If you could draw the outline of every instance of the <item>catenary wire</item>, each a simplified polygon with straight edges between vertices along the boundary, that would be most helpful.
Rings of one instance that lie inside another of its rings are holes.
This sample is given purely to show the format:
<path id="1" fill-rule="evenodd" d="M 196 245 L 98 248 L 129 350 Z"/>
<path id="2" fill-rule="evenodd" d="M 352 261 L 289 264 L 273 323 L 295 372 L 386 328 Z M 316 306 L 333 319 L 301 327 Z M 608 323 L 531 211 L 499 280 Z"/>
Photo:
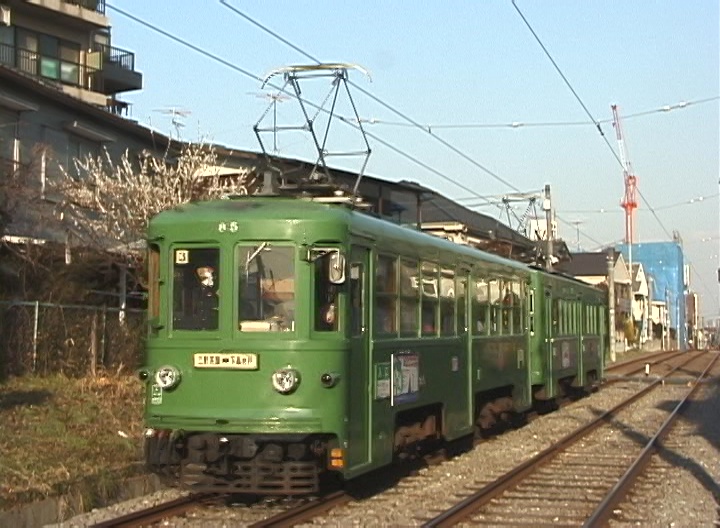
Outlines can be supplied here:
<path id="1" fill-rule="evenodd" d="M 567 86 L 571 91 L 583 109 L 596 126 L 603 140 L 622 169 L 626 170 L 618 155 L 610 144 L 599 123 L 592 115 L 567 78 L 557 64 L 531 25 L 517 5 L 516 0 L 512 0 L 512 4 L 515 9 L 530 31 Z M 669 239 L 672 239 L 672 237 L 652 207 L 638 188 L 637 190 L 642 200 L 649 209 Z"/>
<path id="2" fill-rule="evenodd" d="M 537 122 L 514 121 L 502 123 L 446 123 L 424 124 L 423 127 L 429 130 L 442 129 L 487 129 L 510 128 L 514 129 L 525 128 L 560 127 L 587 126 L 596 125 L 591 121 L 559 121 Z M 655 109 L 629 114 L 623 116 L 624 121 L 634 118 L 668 112 L 677 109 L 684 109 L 691 105 L 695 106 L 719 100 L 720 96 L 713 96 L 708 98 L 686 101 L 670 105 L 665 105 Z M 405 122 L 389 121 L 372 117 L 362 121 L 367 124 L 402 127 L 414 127 L 415 125 Z M 603 124 L 612 123 L 613 119 L 599 119 L 597 123 Z"/>
<path id="3" fill-rule="evenodd" d="M 412 126 L 425 132 L 445 146 L 489 175 L 514 190 L 520 192 L 519 188 L 502 178 L 479 163 L 450 143 L 433 133 L 432 131 L 389 104 L 383 101 L 360 86 L 350 80 L 349 82 L 352 86 L 362 93 L 393 113 L 404 119 Z M 227 0 L 220 0 L 220 3 L 230 10 L 257 27 L 290 47 L 305 57 L 319 64 L 321 61 L 316 57 L 291 42 L 266 26 L 230 4 Z M 580 231 L 585 237 L 594 242 L 599 243 L 594 238 L 584 232 Z M 556 214 L 556 218 L 567 225 L 572 226 L 573 224 L 563 219 Z M 479 196 L 474 191 L 472 194 L 481 199 L 486 200 L 483 196 Z M 598 128 L 602 135 L 602 131 L 598 124 Z M 492 202 L 488 200 L 488 204 L 492 206 Z M 458 185 L 457 182 L 452 182 Z"/>
<path id="4" fill-rule="evenodd" d="M 252 79 L 263 83 L 264 79 L 234 64 L 223 58 L 197 46 L 155 25 L 110 4 L 105 5 L 112 10 L 188 48 Z M 476 196 L 480 199 L 484 199 L 477 192 L 446 175 L 434 168 L 386 141 L 367 131 L 365 133 L 376 141 L 412 162 L 438 176 L 444 180 Z M 297 98 L 296 94 L 266 81 L 265 84 L 292 97 Z M 340 117 L 341 121 L 356 129 L 361 128 L 350 119 Z M 321 108 L 310 101 L 300 99 L 305 103 L 317 109 L 327 112 L 327 110 Z"/>

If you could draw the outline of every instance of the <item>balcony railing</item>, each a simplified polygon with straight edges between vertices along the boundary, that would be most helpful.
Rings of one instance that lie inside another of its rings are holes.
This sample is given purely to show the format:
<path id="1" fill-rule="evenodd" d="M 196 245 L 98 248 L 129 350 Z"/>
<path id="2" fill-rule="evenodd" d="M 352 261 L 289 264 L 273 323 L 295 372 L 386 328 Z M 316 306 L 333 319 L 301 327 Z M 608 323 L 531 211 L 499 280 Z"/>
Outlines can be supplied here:
<path id="1" fill-rule="evenodd" d="M 125 70 L 134 71 L 134 53 L 122 49 L 100 44 L 95 44 L 97 51 L 101 52 L 103 59 L 103 64 L 105 65 L 109 64 L 116 65 Z"/>
<path id="2" fill-rule="evenodd" d="M 0 63 L 8 65 L 28 74 L 61 83 L 97 91 L 96 87 L 91 87 L 91 79 L 97 70 L 80 63 L 63 60 L 56 58 L 42 55 L 37 52 L 5 44 L 0 44 Z"/>
<path id="3" fill-rule="evenodd" d="M 96 53 L 101 57 L 91 66 L 85 63 L 69 61 L 42 55 L 37 52 L 5 44 L 0 44 L 0 64 L 8 65 L 30 75 L 95 92 L 111 95 L 117 92 L 141 87 L 141 76 L 134 71 L 134 54 L 127 51 L 109 46 L 100 46 Z"/>
<path id="4" fill-rule="evenodd" d="M 105 0 L 61 0 L 67 4 L 80 6 L 80 7 L 94 11 L 103 15 L 105 15 Z"/>

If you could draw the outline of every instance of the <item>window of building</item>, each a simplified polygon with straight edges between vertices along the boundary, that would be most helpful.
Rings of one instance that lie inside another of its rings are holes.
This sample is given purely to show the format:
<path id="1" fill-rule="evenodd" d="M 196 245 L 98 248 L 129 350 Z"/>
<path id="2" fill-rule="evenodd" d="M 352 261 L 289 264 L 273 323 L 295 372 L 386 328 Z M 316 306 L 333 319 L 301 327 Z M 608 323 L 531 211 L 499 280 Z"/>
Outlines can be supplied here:
<path id="1" fill-rule="evenodd" d="M 28 73 L 60 81 L 67 84 L 80 85 L 80 44 L 58 38 L 54 36 L 36 32 L 22 28 L 17 28 L 17 47 L 15 51 L 15 65 L 20 69 Z"/>

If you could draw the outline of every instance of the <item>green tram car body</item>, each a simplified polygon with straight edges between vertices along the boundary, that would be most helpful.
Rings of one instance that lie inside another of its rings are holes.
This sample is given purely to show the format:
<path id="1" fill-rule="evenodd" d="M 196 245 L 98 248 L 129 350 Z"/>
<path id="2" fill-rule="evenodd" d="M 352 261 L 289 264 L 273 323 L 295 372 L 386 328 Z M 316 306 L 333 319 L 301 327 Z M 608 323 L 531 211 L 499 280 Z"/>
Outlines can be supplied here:
<path id="1" fill-rule="evenodd" d="M 316 492 L 324 478 L 350 479 L 403 458 L 414 457 L 432 446 L 482 432 L 505 418 L 551 400 L 573 387 L 587 388 L 602 378 L 607 339 L 607 294 L 594 287 L 336 205 L 279 197 L 249 197 L 185 205 L 158 215 L 149 224 L 149 331 L 145 362 L 139 374 L 147 383 L 145 457 L 149 467 L 197 490 L 284 495 Z"/>

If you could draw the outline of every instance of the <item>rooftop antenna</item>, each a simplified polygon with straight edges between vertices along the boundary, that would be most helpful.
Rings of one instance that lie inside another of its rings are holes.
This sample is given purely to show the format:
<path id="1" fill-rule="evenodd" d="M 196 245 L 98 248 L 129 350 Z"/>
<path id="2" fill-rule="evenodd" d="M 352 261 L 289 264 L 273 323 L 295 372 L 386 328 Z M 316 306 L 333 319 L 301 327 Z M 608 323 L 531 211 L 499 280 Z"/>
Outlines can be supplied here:
<path id="1" fill-rule="evenodd" d="M 580 237 L 579 225 L 586 223 L 582 220 L 575 220 L 570 222 L 570 223 L 574 225 L 576 230 L 576 247 L 578 252 L 581 252 Z"/>
<path id="2" fill-rule="evenodd" d="M 171 123 L 175 131 L 176 136 L 177 140 L 180 140 L 180 129 L 184 128 L 185 124 L 181 121 L 192 113 L 191 111 L 180 107 L 172 106 L 165 108 L 159 109 L 155 109 L 154 111 L 167 115 L 171 116 Z"/>
<path id="3" fill-rule="evenodd" d="M 278 130 L 277 123 L 277 104 L 290 99 L 290 97 L 279 92 L 275 93 L 257 92 L 248 92 L 248 94 L 257 96 L 255 97 L 266 99 L 269 103 L 268 110 L 272 108 L 273 120 L 272 128 L 273 136 L 273 153 L 277 154 L 279 151 L 277 144 L 277 134 Z"/>

